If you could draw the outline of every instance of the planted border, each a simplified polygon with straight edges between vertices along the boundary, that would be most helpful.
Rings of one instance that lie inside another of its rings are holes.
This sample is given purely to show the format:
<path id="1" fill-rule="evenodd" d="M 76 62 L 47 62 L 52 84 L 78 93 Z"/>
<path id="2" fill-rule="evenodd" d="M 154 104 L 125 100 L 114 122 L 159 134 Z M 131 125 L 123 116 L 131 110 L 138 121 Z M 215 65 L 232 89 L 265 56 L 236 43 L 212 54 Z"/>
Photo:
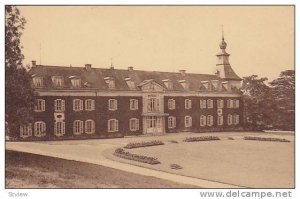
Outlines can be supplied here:
<path id="1" fill-rule="evenodd" d="M 154 140 L 152 141 L 137 142 L 135 143 L 129 143 L 123 148 L 130 149 L 135 148 L 146 147 L 160 145 L 164 145 L 164 143 L 162 141 L 158 140 Z"/>
<path id="2" fill-rule="evenodd" d="M 205 141 L 209 141 L 220 140 L 220 138 L 216 136 L 203 136 L 199 137 L 189 137 L 185 138 L 186 139 L 182 141 L 186 142 L 194 142 Z"/>
<path id="3" fill-rule="evenodd" d="M 247 136 L 243 138 L 245 139 L 243 140 L 247 140 L 262 141 L 266 141 L 281 142 L 289 142 L 291 141 L 286 139 L 280 138 L 273 138 L 257 137 Z"/>
<path id="4" fill-rule="evenodd" d="M 153 165 L 158 164 L 160 164 L 160 161 L 157 160 L 157 158 L 146 156 L 141 155 L 133 154 L 129 152 L 125 152 L 124 149 L 120 148 L 117 148 L 114 153 L 115 156 L 126 159 L 136 161 Z"/>

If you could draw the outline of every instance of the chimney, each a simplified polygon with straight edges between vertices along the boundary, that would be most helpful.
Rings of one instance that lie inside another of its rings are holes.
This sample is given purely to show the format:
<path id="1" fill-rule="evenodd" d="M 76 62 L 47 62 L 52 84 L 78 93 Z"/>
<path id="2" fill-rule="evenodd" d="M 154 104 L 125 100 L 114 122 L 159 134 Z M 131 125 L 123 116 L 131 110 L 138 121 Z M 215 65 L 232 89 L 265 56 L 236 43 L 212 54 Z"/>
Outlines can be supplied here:
<path id="1" fill-rule="evenodd" d="M 133 71 L 133 67 L 131 65 L 129 68 L 128 66 L 128 71 Z"/>
<path id="2" fill-rule="evenodd" d="M 91 69 L 92 65 L 90 64 L 85 64 L 85 67 L 86 71 L 91 71 Z"/>
<path id="3" fill-rule="evenodd" d="M 186 70 L 179 70 L 179 71 L 183 77 L 184 75 L 185 77 L 186 71 Z"/>
<path id="4" fill-rule="evenodd" d="M 35 67 L 36 67 L 36 61 L 34 60 L 32 60 L 32 68 Z"/>

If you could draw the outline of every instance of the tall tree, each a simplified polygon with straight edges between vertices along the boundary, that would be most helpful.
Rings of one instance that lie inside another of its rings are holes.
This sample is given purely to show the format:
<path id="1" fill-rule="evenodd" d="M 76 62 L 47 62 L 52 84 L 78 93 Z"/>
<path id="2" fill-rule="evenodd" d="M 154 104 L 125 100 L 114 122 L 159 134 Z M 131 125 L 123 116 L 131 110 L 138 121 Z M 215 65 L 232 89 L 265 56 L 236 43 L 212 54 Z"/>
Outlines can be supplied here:
<path id="1" fill-rule="evenodd" d="M 22 53 L 22 49 L 20 39 L 26 23 L 25 18 L 20 15 L 19 9 L 15 6 L 5 6 L 5 104 L 6 108 L 5 113 L 6 127 L 6 134 L 9 130 L 9 137 L 16 137 L 19 131 L 18 126 L 26 124 L 32 121 L 31 112 L 34 105 L 34 92 L 31 86 L 31 78 L 22 64 L 24 57 Z"/>
<path id="2" fill-rule="evenodd" d="M 276 101 L 278 105 L 278 109 L 276 125 L 279 128 L 286 130 L 294 130 L 295 122 L 295 71 L 293 70 L 285 70 L 287 71 L 282 71 L 279 77 L 271 82 L 270 83 Z"/>
<path id="3" fill-rule="evenodd" d="M 242 87 L 242 91 L 244 96 L 244 109 L 245 123 L 245 127 L 250 130 L 259 130 L 267 128 L 273 126 L 275 118 L 274 118 L 276 113 L 277 107 L 272 91 L 270 87 L 266 85 L 267 78 L 260 78 L 256 75 L 252 75 L 244 78 Z"/>

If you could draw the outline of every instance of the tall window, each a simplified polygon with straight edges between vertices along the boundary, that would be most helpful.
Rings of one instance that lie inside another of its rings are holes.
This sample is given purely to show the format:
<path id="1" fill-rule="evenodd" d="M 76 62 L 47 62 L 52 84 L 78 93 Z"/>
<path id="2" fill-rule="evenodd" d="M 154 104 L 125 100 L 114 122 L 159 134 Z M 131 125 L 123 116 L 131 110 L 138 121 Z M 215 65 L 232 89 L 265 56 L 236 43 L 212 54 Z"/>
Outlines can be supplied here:
<path id="1" fill-rule="evenodd" d="M 200 101 L 200 108 L 202 109 L 206 108 L 206 100 L 202 99 Z"/>
<path id="2" fill-rule="evenodd" d="M 61 121 L 57 122 L 55 122 L 54 125 L 54 134 L 58 137 L 63 136 L 65 133 L 65 122 Z"/>
<path id="3" fill-rule="evenodd" d="M 157 96 L 153 95 L 149 95 L 147 101 L 148 107 L 147 105 L 148 109 L 148 112 L 158 112 L 160 111 L 160 107 L 159 98 Z"/>
<path id="4" fill-rule="evenodd" d="M 224 101 L 222 99 L 218 99 L 217 102 L 217 108 L 223 108 L 224 106 Z"/>
<path id="5" fill-rule="evenodd" d="M 138 100 L 136 99 L 130 99 L 130 110 L 138 110 Z"/>
<path id="6" fill-rule="evenodd" d="M 71 78 L 72 87 L 75 88 L 80 88 L 81 86 L 81 79 L 79 78 L 73 78 L 72 80 Z"/>
<path id="7" fill-rule="evenodd" d="M 108 119 L 108 132 L 117 132 L 118 130 L 118 120 L 114 119 L 110 119 L 109 121 Z"/>
<path id="8" fill-rule="evenodd" d="M 172 116 L 169 116 L 168 119 L 168 128 L 175 128 L 176 126 L 176 117 Z"/>
<path id="9" fill-rule="evenodd" d="M 212 99 L 208 99 L 207 102 L 207 108 L 213 108 L 213 100 Z"/>
<path id="10" fill-rule="evenodd" d="M 175 100 L 173 99 L 168 99 L 168 109 L 170 110 L 174 110 L 176 105 L 175 102 Z"/>
<path id="11" fill-rule="evenodd" d="M 95 100 L 91 99 L 87 99 L 86 101 L 85 99 L 85 110 L 90 111 L 96 110 L 95 109 Z"/>
<path id="12" fill-rule="evenodd" d="M 57 112 L 65 111 L 65 101 L 61 99 L 57 99 L 55 100 L 54 101 L 54 110 Z"/>
<path id="13" fill-rule="evenodd" d="M 232 125 L 232 116 L 233 115 L 229 114 L 227 116 L 227 123 L 228 125 Z"/>
<path id="14" fill-rule="evenodd" d="M 41 137 L 46 135 L 46 123 L 41 121 L 38 121 L 34 123 L 34 135 L 37 137 Z"/>
<path id="15" fill-rule="evenodd" d="M 29 124 L 21 126 L 20 127 L 20 137 L 24 138 L 29 137 L 33 136 L 32 135 L 32 125 L 30 122 Z"/>
<path id="16" fill-rule="evenodd" d="M 236 124 L 234 125 L 239 124 L 239 115 L 238 114 L 234 114 L 233 117 L 233 124 Z"/>
<path id="17" fill-rule="evenodd" d="M 73 123 L 73 133 L 76 135 L 82 134 L 83 132 L 83 121 L 77 120 L 76 119 Z"/>
<path id="18" fill-rule="evenodd" d="M 185 99 L 185 109 L 191 109 L 192 107 L 192 101 L 189 99 Z"/>
<path id="19" fill-rule="evenodd" d="M 217 124 L 219 125 L 223 125 L 223 116 L 218 116 L 217 119 Z"/>
<path id="20" fill-rule="evenodd" d="M 213 124 L 213 116 L 212 115 L 208 115 L 207 118 L 207 126 L 212 126 Z"/>
<path id="21" fill-rule="evenodd" d="M 33 109 L 37 112 L 40 112 L 45 111 L 45 100 L 41 99 L 37 99 L 35 106 L 35 109 Z"/>
<path id="22" fill-rule="evenodd" d="M 82 111 L 83 109 L 83 100 L 78 99 L 74 99 L 73 102 L 73 110 L 76 111 Z"/>
<path id="23" fill-rule="evenodd" d="M 200 126 L 206 126 L 206 116 L 205 115 L 201 115 L 200 118 Z"/>
<path id="24" fill-rule="evenodd" d="M 116 110 L 117 110 L 117 100 L 115 99 L 109 99 L 108 102 L 108 106 L 109 110 L 113 111 Z"/>
<path id="25" fill-rule="evenodd" d="M 42 88 L 43 86 L 43 78 L 41 77 L 33 77 L 33 84 L 35 88 Z"/>
<path id="26" fill-rule="evenodd" d="M 139 130 L 139 119 L 133 118 L 132 117 L 129 121 L 130 125 L 129 123 L 130 129 L 130 131 L 135 131 Z"/>
<path id="27" fill-rule="evenodd" d="M 227 108 L 233 108 L 233 100 L 232 99 L 228 99 L 227 102 Z"/>
<path id="28" fill-rule="evenodd" d="M 239 108 L 239 100 L 237 99 L 232 102 L 234 102 L 233 107 L 235 108 Z"/>
<path id="29" fill-rule="evenodd" d="M 85 133 L 87 134 L 91 134 L 95 133 L 95 122 L 92 120 L 86 120 L 85 123 Z"/>
<path id="30" fill-rule="evenodd" d="M 185 116 L 185 127 L 191 127 L 192 125 L 192 117 L 190 116 Z"/>
<path id="31" fill-rule="evenodd" d="M 52 79 L 53 86 L 58 88 L 62 88 L 64 86 L 63 81 L 63 77 L 61 76 L 53 76 Z"/>

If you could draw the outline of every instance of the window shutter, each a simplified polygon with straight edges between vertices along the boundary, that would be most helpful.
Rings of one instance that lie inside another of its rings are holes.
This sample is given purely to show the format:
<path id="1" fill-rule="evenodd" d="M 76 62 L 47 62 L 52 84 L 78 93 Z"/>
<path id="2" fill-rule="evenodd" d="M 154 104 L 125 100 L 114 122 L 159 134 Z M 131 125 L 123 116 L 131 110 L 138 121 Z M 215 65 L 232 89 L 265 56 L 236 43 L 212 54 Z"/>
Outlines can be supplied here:
<path id="1" fill-rule="evenodd" d="M 61 100 L 61 107 L 62 111 L 65 111 L 65 100 Z"/>
<path id="2" fill-rule="evenodd" d="M 80 110 L 83 110 L 83 100 L 80 100 Z"/>
<path id="3" fill-rule="evenodd" d="M 57 111 L 57 100 L 54 100 L 54 110 Z"/>
<path id="4" fill-rule="evenodd" d="M 45 111 L 45 100 L 42 100 L 42 111 Z"/>
<path id="5" fill-rule="evenodd" d="M 137 130 L 139 130 L 139 119 L 136 119 L 136 122 Z"/>
<path id="6" fill-rule="evenodd" d="M 92 106 L 92 110 L 95 110 L 95 100 L 91 100 Z"/>
<path id="7" fill-rule="evenodd" d="M 55 122 L 54 125 L 54 134 L 57 135 L 57 122 Z"/>
<path id="8" fill-rule="evenodd" d="M 239 100 L 236 100 L 236 108 L 239 108 Z"/>
<path id="9" fill-rule="evenodd" d="M 65 122 L 62 122 L 62 128 L 61 126 L 62 129 L 61 130 L 62 134 L 65 134 Z"/>
<path id="10" fill-rule="evenodd" d="M 114 109 L 117 110 L 117 100 L 114 100 L 115 104 L 115 105 Z"/>
<path id="11" fill-rule="evenodd" d="M 115 120 L 115 130 L 118 131 L 118 120 Z"/>
<path id="12" fill-rule="evenodd" d="M 92 133 L 95 133 L 95 123 L 96 122 L 92 121 Z"/>

